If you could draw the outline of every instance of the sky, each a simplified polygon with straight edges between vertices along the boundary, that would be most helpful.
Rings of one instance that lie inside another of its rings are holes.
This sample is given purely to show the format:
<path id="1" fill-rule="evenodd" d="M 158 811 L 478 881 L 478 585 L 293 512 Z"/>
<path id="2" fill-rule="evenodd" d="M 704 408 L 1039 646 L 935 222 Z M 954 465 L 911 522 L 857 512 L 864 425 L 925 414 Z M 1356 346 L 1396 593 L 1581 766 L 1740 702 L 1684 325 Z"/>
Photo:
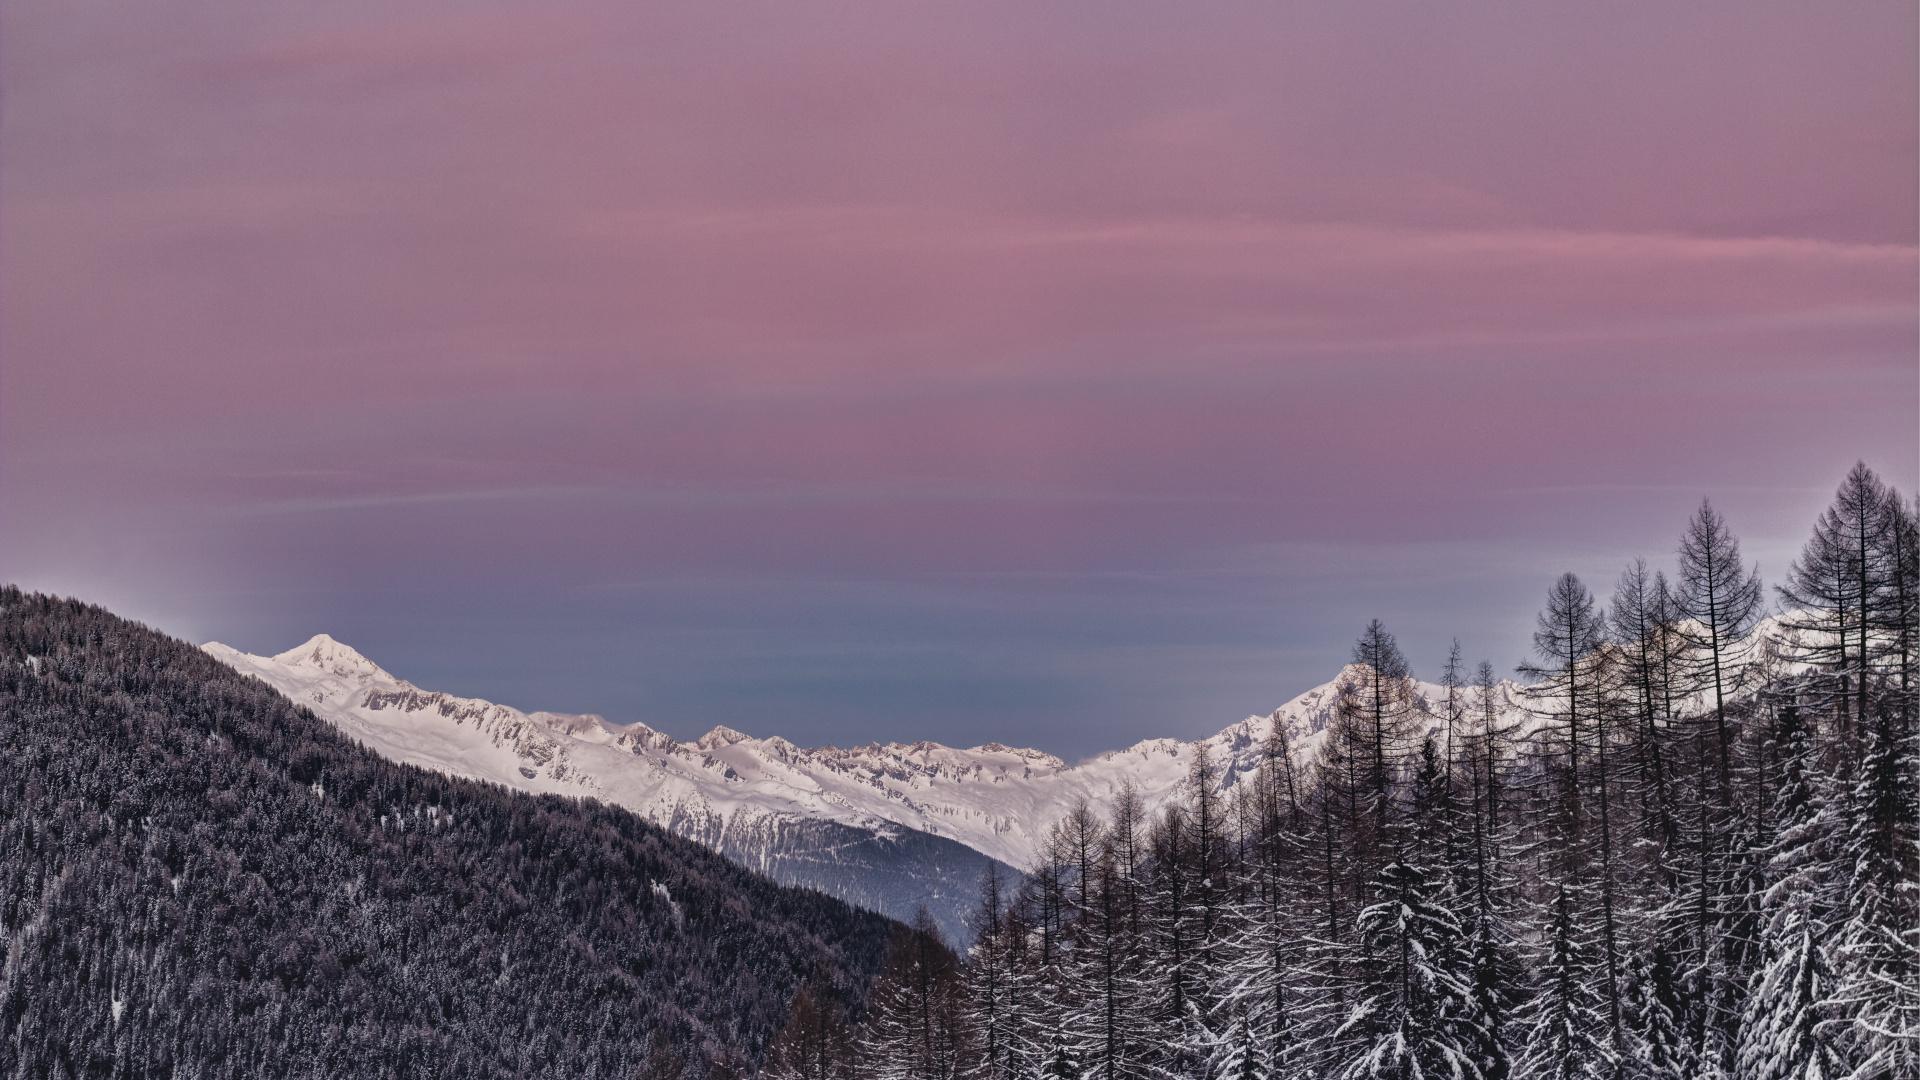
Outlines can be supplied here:
<path id="1" fill-rule="evenodd" d="M 926 740 L 1033 745 L 1073 758 L 1157 736 L 1202 736 L 1333 677 L 1368 619 L 1381 617 L 1428 679 L 1457 637 L 1468 660 L 1513 669 L 1552 578 L 1572 569 L 1604 597 L 1629 558 L 1664 564 L 1701 498 L 1720 507 L 1769 581 L 1777 581 L 1849 465 L 1862 459 L 1906 492 L 1920 484 L 1916 12 L 1911 0 L 1374 3 L 1369 0 L 645 2 L 372 0 L 12 0 L 0 9 L 0 580 L 88 599 L 187 639 L 273 654 L 324 631 L 425 688 L 648 724 L 686 739 L 718 724 L 807 744 Z"/>

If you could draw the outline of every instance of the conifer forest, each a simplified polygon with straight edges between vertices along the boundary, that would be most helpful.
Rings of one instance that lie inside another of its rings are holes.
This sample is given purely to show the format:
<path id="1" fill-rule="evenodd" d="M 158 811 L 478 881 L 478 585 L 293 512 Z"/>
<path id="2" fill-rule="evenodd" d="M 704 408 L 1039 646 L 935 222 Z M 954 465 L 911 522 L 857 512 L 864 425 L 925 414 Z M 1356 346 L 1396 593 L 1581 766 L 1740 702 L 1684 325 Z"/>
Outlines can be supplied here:
<path id="1" fill-rule="evenodd" d="M 1720 513 L 1702 502 L 1667 566 L 1637 560 L 1599 589 L 1569 573 L 1549 585 L 1521 680 L 1452 650 L 1438 703 L 1415 696 L 1409 661 L 1380 621 L 1361 632 L 1325 728 L 1300 738 L 1276 723 L 1256 771 L 1231 775 L 1199 746 L 1180 800 L 1148 810 L 1129 788 L 1108 813 L 1083 805 L 1055 824 L 1041 864 L 983 879 L 970 941 L 946 941 L 929 916 L 902 925 L 806 891 L 779 887 L 615 808 L 448 778 L 375 758 L 287 700 L 179 642 L 73 601 L 0 593 L 0 1074 L 25 1077 L 534 1076 L 887 1080 L 1914 1080 L 1920 1073 L 1920 741 L 1915 725 L 1920 549 L 1915 503 L 1856 466 L 1781 579 L 1764 583 Z"/>
<path id="2" fill-rule="evenodd" d="M 1277 1080 L 1858 1080 L 1920 1077 L 1920 881 L 1914 667 L 1920 582 L 1914 506 L 1860 466 L 1850 474 L 1782 582 L 1764 588 L 1723 518 L 1704 503 L 1683 534 L 1671 573 L 1635 561 L 1602 597 L 1570 573 L 1550 586 L 1519 701 L 1505 702 L 1493 667 L 1454 656 L 1440 676 L 1447 693 L 1437 716 L 1413 707 L 1410 670 L 1392 635 L 1376 621 L 1358 638 L 1335 717 L 1310 756 L 1277 733 L 1257 774 L 1228 785 L 1204 754 L 1194 761 L 1186 802 L 1149 816 L 1127 797 L 1106 818 L 1081 809 L 1056 825 L 1047 859 L 1021 882 L 986 881 L 964 964 L 934 948 L 929 927 L 896 929 L 862 1024 L 818 990 L 800 997 L 775 1048 L 770 1072 L 782 1080 L 985 1078 Z"/>
<path id="3" fill-rule="evenodd" d="M 0 589 L 0 1031 L 0 1076 L 46 1078 L 630 1077 L 675 1075 L 692 1059 L 705 1077 L 743 1076 L 784 1021 L 795 988 L 810 981 L 857 1003 L 881 958 L 889 921 L 812 891 L 784 888 L 619 809 L 579 800 L 531 796 L 385 761 L 274 692 L 183 643 L 84 604 Z"/>

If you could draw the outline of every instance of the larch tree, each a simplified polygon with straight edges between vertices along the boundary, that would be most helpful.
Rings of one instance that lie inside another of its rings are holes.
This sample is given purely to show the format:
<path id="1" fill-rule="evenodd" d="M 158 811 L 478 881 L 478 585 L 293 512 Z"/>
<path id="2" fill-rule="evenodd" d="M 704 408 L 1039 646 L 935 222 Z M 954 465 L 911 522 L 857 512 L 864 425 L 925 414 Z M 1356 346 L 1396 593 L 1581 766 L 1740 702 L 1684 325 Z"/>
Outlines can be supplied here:
<path id="1" fill-rule="evenodd" d="M 1559 864 L 1556 869 L 1577 885 L 1584 877 L 1589 859 L 1584 833 L 1586 813 L 1581 797 L 1585 775 L 1580 756 L 1598 723 L 1605 658 L 1599 648 L 1606 624 L 1590 593 L 1574 573 L 1565 573 L 1550 589 L 1546 608 L 1539 615 L 1533 641 L 1538 662 L 1521 665 L 1520 672 L 1539 680 L 1526 689 L 1528 707 L 1550 727 L 1550 770 L 1555 778 L 1553 833 L 1550 838 Z"/>
<path id="2" fill-rule="evenodd" d="M 865 1076 L 874 1080 L 952 1080 L 959 1072 L 964 1012 L 959 960 L 945 944 L 930 914 L 922 907 L 910 926 L 898 926 L 891 936 L 882 968 L 869 998 L 870 1013 L 858 1052 Z"/>
<path id="3" fill-rule="evenodd" d="M 1615 713 L 1613 650 L 1603 648 L 1608 622 L 1583 584 L 1573 573 L 1565 573 L 1549 591 L 1547 606 L 1538 617 L 1534 643 L 1538 664 L 1523 665 L 1521 671 L 1540 680 L 1528 688 L 1529 707 L 1548 724 L 1551 772 L 1558 773 L 1553 825 L 1547 837 L 1562 898 L 1573 897 L 1584 920 L 1590 897 L 1599 923 L 1600 962 L 1597 966 L 1609 1040 L 1617 1047 L 1621 1036 L 1620 980 L 1608 748 L 1610 723 Z M 1589 788 L 1597 795 L 1591 807 L 1584 800 Z M 1581 752 L 1591 749 L 1584 764 Z"/>
<path id="4" fill-rule="evenodd" d="M 1018 929 L 1009 925 L 1005 884 L 996 863 L 989 863 L 981 882 L 981 900 L 970 922 L 975 941 L 969 950 L 965 976 L 965 1008 L 972 1063 L 967 1075 L 984 1080 L 1013 1080 L 1019 1060 L 1016 1009 L 1019 999 L 1018 984 L 1025 974 L 1017 963 L 1010 936 Z"/>
<path id="5" fill-rule="evenodd" d="M 1681 636 L 1688 648 L 1681 669 L 1702 700 L 1695 721 L 1692 887 L 1687 920 L 1691 927 L 1687 974 L 1695 1007 L 1690 1026 L 1698 1045 L 1698 1068 L 1724 1071 L 1731 1066 L 1738 1024 L 1754 961 L 1748 930 L 1752 914 L 1749 820 L 1744 819 L 1733 776 L 1735 701 L 1756 674 L 1757 643 L 1753 634 L 1763 594 L 1758 569 L 1743 565 L 1737 540 L 1712 505 L 1704 500 L 1680 539 L 1676 604 Z"/>
<path id="6" fill-rule="evenodd" d="M 847 1080 L 851 1072 L 852 1034 L 843 1010 L 838 1006 L 828 986 L 818 984 L 800 989 L 789 1008 L 788 1019 L 769 1049 L 764 1074 L 771 1080 Z"/>
<path id="7" fill-rule="evenodd" d="M 1763 594 L 1758 569 L 1743 566 L 1736 538 L 1710 503 L 1704 500 L 1683 534 L 1678 557 L 1678 589 L 1676 597 L 1683 635 L 1690 646 L 1689 667 L 1695 684 L 1708 694 L 1716 739 L 1719 794 L 1724 801 L 1732 798 L 1731 760 L 1733 743 L 1728 721 L 1729 700 L 1745 686 L 1745 661 L 1753 646 L 1749 637 L 1759 613 Z"/>
<path id="8" fill-rule="evenodd" d="M 1897 564 L 1893 550 L 1896 533 L 1886 488 L 1864 463 L 1856 463 L 1838 490 L 1834 502 L 1815 523 L 1814 530 L 1777 591 L 1783 607 L 1781 643 L 1784 652 L 1815 670 L 1802 696 L 1805 707 L 1831 709 L 1843 736 L 1858 738 L 1857 725 L 1866 714 L 1872 692 L 1875 631 L 1885 626 L 1884 612 L 1891 602 Z"/>
<path id="9" fill-rule="evenodd" d="M 1671 725 L 1671 691 L 1668 682 L 1675 636 L 1670 621 L 1670 600 L 1664 575 L 1650 573 L 1644 560 L 1637 558 L 1619 578 L 1609 610 L 1609 630 L 1619 658 L 1619 683 L 1635 720 L 1628 742 L 1636 775 L 1634 787 L 1639 807 L 1639 836 L 1652 847 L 1644 863 L 1664 874 L 1666 854 L 1678 846 L 1678 828 L 1674 817 L 1666 743 Z"/>

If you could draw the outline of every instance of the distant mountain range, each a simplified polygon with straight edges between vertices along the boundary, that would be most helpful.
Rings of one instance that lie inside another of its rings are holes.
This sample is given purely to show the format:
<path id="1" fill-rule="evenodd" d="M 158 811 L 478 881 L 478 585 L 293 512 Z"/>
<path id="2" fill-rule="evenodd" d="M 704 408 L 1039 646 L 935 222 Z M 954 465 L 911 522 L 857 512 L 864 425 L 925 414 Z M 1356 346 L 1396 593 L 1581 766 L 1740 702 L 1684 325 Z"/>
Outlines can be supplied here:
<path id="1" fill-rule="evenodd" d="M 339 641 L 322 634 L 274 657 L 255 656 L 212 642 L 204 650 L 244 674 L 253 675 L 389 759 L 528 791 L 592 797 L 624 807 L 783 883 L 808 886 L 899 918 L 924 904 L 952 940 L 962 940 L 980 876 L 991 859 L 1018 871 L 1033 866 L 1050 828 L 1083 799 L 1098 814 L 1108 814 L 1128 779 L 1149 813 L 1180 797 L 1199 745 L 1211 752 L 1216 784 L 1225 791 L 1259 767 L 1275 723 L 1282 724 L 1296 760 L 1310 760 L 1336 704 L 1341 677 L 1301 694 L 1266 716 L 1249 717 L 1204 740 L 1153 739 L 1071 765 L 1043 751 L 990 744 L 963 749 L 927 742 L 804 749 L 777 735 L 756 738 L 722 726 L 686 743 L 638 723 L 618 726 L 598 716 L 537 712 L 416 688 Z M 1415 683 L 1416 707 L 1443 716 L 1444 686 Z M 1500 712 L 1521 720 L 1516 684 L 1503 682 L 1496 688 Z"/>

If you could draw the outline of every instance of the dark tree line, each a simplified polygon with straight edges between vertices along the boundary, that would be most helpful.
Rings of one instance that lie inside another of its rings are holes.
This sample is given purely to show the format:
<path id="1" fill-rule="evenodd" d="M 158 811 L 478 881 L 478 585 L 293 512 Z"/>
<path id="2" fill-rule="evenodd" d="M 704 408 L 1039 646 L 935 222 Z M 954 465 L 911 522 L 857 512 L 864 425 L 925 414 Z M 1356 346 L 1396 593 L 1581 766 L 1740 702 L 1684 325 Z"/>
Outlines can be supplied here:
<path id="1" fill-rule="evenodd" d="M 1230 777 L 1197 745 L 1184 801 L 1149 816 L 1129 791 L 1105 820 L 1081 807 L 1057 825 L 1044 862 L 1015 887 L 989 875 L 964 966 L 946 959 L 930 926 L 897 930 L 865 1022 L 851 1024 L 826 990 L 812 990 L 776 1043 L 770 1072 L 781 1080 L 1390 1078 L 1710 1080 L 1908 1080 L 1920 1075 L 1920 757 L 1915 727 L 1916 508 L 1858 466 L 1777 591 L 1781 616 L 1762 621 L 1767 597 L 1723 519 L 1704 503 L 1682 537 L 1673 577 L 1635 562 L 1604 605 L 1570 573 L 1550 588 L 1523 690 L 1512 696 L 1486 663 L 1470 674 L 1455 647 L 1437 704 L 1418 694 L 1395 639 L 1376 621 L 1360 636 L 1329 728 L 1298 748 L 1277 723 L 1257 773 Z"/>
<path id="2" fill-rule="evenodd" d="M 895 923 L 811 891 L 783 888 L 617 808 L 457 780 L 379 759 L 257 681 L 244 678 L 190 646 L 86 605 L 0 588 L 0 1075 L 11 1077 L 732 1077 L 754 1071 L 801 985 L 858 1007 Z"/>

